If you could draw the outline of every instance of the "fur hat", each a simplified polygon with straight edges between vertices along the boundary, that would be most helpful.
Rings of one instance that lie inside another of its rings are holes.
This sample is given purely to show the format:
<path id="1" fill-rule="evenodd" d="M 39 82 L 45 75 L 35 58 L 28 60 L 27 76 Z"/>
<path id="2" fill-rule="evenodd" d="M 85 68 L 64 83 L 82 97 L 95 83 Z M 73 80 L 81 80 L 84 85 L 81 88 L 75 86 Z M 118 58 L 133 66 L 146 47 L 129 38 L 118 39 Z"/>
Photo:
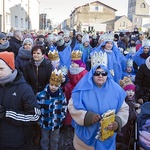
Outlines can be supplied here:
<path id="1" fill-rule="evenodd" d="M 84 34 L 82 38 L 82 43 L 89 42 L 90 42 L 89 35 L 88 34 Z"/>
<path id="2" fill-rule="evenodd" d="M 65 42 L 62 36 L 59 35 L 56 42 L 57 46 L 63 46 Z"/>
<path id="3" fill-rule="evenodd" d="M 32 44 L 33 47 L 33 40 L 30 38 L 25 38 L 23 42 L 23 45 L 29 42 Z"/>
<path id="4" fill-rule="evenodd" d="M 10 68 L 10 69 L 14 70 L 15 68 L 14 57 L 14 53 L 13 52 L 9 52 L 5 51 L 6 52 L 0 52 L 0 59 L 4 61 Z"/>
<path id="5" fill-rule="evenodd" d="M 135 91 L 136 90 L 135 86 L 129 77 L 124 77 L 123 80 L 120 80 L 120 85 L 125 91 L 130 90 L 131 90 Z"/>
<path id="6" fill-rule="evenodd" d="M 0 39 L 6 39 L 6 35 L 4 33 L 0 32 Z"/>

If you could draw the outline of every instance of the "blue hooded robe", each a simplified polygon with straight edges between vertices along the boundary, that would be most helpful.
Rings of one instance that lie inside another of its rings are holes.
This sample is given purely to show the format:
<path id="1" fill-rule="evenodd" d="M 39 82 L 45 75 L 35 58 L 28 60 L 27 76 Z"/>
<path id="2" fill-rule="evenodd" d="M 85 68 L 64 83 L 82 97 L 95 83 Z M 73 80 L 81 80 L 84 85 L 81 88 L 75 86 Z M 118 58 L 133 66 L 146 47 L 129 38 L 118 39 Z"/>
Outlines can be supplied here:
<path id="1" fill-rule="evenodd" d="M 108 70 L 105 66 L 100 65 L 101 68 L 108 72 L 108 76 L 106 81 L 102 86 L 100 89 L 93 81 L 93 78 L 92 78 L 95 71 L 98 66 L 93 67 L 78 83 L 74 89 L 72 93 L 72 97 L 75 109 L 80 110 L 90 111 L 96 114 L 97 114 L 101 115 L 109 110 L 110 110 L 114 109 L 116 113 L 118 112 L 123 103 L 125 99 L 126 95 L 125 91 L 115 82 L 114 81 Z M 93 146 L 96 150 L 115 150 L 116 148 L 116 133 L 111 137 L 104 141 L 100 141 L 100 140 L 95 138 L 96 135 L 99 130 L 100 124 L 99 122 L 96 123 L 90 126 L 82 126 L 76 123 L 75 124 L 75 132 L 79 139 L 89 146 Z"/>
<path id="2" fill-rule="evenodd" d="M 113 78 L 115 82 L 119 83 L 119 82 L 122 77 L 123 69 L 125 66 L 126 61 L 125 57 L 121 54 L 119 49 L 116 47 L 114 43 L 113 44 L 112 51 L 105 51 L 102 47 L 106 45 L 106 42 L 109 42 L 107 41 L 102 42 L 94 51 L 92 51 L 90 55 L 92 55 L 95 53 L 93 52 L 98 52 L 102 51 L 103 53 L 106 52 L 107 54 L 107 63 L 108 61 L 107 67 L 109 70 L 113 70 L 114 72 L 114 76 Z"/>

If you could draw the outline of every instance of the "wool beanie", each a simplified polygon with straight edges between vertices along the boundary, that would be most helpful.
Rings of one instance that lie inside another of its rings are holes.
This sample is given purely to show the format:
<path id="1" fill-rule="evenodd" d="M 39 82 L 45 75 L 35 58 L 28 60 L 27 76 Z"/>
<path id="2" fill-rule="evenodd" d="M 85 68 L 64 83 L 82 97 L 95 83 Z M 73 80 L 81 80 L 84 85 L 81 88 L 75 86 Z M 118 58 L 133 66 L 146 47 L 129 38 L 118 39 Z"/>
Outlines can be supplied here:
<path id="1" fill-rule="evenodd" d="M 6 35 L 4 33 L 0 32 L 0 39 L 6 39 Z"/>
<path id="2" fill-rule="evenodd" d="M 25 38 L 23 42 L 23 45 L 29 42 L 30 43 L 31 43 L 33 47 L 33 40 L 30 38 Z"/>
<path id="3" fill-rule="evenodd" d="M 13 71 L 15 68 L 14 57 L 14 53 L 13 52 L 9 52 L 5 51 L 4 52 L 0 52 L 0 59 L 3 60 Z"/>

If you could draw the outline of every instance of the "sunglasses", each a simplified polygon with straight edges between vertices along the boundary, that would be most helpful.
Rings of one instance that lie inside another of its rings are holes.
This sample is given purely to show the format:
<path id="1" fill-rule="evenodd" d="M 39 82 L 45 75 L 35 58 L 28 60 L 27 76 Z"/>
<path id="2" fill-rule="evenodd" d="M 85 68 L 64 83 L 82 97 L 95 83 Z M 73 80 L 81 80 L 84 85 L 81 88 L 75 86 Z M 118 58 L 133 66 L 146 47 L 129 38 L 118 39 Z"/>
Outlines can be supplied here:
<path id="1" fill-rule="evenodd" d="M 150 49 L 148 48 L 143 48 L 146 49 Z"/>
<path id="2" fill-rule="evenodd" d="M 96 72 L 92 75 L 97 76 L 99 76 L 101 74 L 103 76 L 107 76 L 108 73 L 106 72 L 94 71 Z"/>

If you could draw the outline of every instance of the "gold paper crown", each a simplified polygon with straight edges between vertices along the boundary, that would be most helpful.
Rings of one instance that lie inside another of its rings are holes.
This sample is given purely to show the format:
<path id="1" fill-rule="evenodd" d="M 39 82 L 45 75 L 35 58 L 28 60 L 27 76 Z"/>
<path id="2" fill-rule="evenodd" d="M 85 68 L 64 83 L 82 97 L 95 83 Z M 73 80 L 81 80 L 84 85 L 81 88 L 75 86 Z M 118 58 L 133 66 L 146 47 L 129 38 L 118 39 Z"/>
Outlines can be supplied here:
<path id="1" fill-rule="evenodd" d="M 71 54 L 71 59 L 74 60 L 81 60 L 82 54 L 83 53 L 79 50 L 74 51 L 74 49 Z"/>
<path id="2" fill-rule="evenodd" d="M 49 52 L 48 55 L 49 60 L 54 61 L 54 60 L 58 60 L 59 58 L 58 52 L 55 50 L 53 52 Z"/>
<path id="3" fill-rule="evenodd" d="M 123 80 L 120 80 L 120 86 L 123 88 L 128 85 L 133 84 L 133 83 L 129 77 L 124 77 Z"/>
<path id="4" fill-rule="evenodd" d="M 50 81 L 50 84 L 58 86 L 62 83 L 62 76 L 63 78 L 61 71 L 62 70 L 58 70 L 58 72 L 56 68 L 52 73 L 49 81 Z"/>

